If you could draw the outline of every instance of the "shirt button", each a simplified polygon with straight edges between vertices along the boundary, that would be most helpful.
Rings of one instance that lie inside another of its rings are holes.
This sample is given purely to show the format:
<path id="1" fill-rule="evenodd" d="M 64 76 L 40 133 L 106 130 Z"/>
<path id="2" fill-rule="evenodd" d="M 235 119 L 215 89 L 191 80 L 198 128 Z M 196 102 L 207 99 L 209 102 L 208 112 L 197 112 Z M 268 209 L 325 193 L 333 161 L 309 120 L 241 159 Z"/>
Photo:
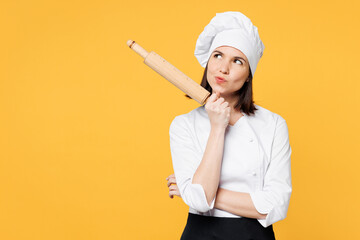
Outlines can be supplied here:
<path id="1" fill-rule="evenodd" d="M 253 172 L 252 175 L 255 176 L 256 176 L 256 172 Z"/>
<path id="2" fill-rule="evenodd" d="M 251 138 L 249 141 L 252 142 L 255 140 Z"/>

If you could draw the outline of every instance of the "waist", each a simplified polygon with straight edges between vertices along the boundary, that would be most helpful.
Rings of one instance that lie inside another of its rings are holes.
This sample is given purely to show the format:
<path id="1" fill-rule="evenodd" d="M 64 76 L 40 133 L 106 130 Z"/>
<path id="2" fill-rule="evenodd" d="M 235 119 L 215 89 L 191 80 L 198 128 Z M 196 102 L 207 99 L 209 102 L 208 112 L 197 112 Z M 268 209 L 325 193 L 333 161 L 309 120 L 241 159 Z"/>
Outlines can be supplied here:
<path id="1" fill-rule="evenodd" d="M 194 209 L 190 207 L 189 208 L 189 213 L 195 214 L 203 216 L 219 217 L 236 218 L 242 218 L 241 216 L 235 215 L 231 213 L 215 208 L 212 209 L 207 212 L 199 212 Z"/>
<path id="2" fill-rule="evenodd" d="M 186 226 L 181 239 L 183 240 L 206 239 L 228 239 L 242 239 L 247 240 L 251 239 L 268 240 L 275 240 L 275 237 L 272 225 L 265 228 L 259 223 L 257 219 L 242 217 L 232 218 L 234 217 L 217 217 L 207 216 L 195 214 L 189 212 Z"/>

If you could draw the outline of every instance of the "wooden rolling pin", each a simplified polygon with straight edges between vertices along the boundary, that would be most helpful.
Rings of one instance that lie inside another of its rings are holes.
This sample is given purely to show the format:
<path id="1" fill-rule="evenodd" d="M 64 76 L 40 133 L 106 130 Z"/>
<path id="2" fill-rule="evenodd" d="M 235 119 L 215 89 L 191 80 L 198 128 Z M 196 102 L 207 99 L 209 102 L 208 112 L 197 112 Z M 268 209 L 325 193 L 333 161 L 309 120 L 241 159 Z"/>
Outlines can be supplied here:
<path id="1" fill-rule="evenodd" d="M 132 40 L 128 40 L 127 45 L 142 57 L 144 58 L 144 63 L 154 70 L 178 88 L 202 105 L 206 103 L 207 98 L 212 94 L 204 88 L 193 80 L 187 76 L 171 64 L 164 59 L 159 55 L 152 51 L 148 52 L 139 45 Z"/>

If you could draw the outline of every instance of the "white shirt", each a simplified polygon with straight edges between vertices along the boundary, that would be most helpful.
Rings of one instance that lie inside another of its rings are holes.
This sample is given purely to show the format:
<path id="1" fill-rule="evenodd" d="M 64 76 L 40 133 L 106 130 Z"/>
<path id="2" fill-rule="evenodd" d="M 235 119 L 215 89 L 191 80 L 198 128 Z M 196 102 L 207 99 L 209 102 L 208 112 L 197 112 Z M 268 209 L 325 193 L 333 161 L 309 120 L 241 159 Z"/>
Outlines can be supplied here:
<path id="1" fill-rule="evenodd" d="M 266 219 L 257 219 L 262 226 L 266 227 L 286 217 L 292 190 L 290 157 L 292 152 L 289 142 L 288 128 L 285 120 L 279 115 L 255 104 L 257 109 L 254 115 L 249 116 L 242 112 L 244 116 L 239 119 L 233 126 L 229 125 L 225 132 L 224 150 L 223 155 L 219 187 L 233 191 L 249 193 L 257 211 L 267 215 Z M 192 184 L 193 176 L 202 159 L 207 143 L 211 128 L 210 121 L 203 105 L 191 111 L 175 117 L 171 124 L 169 129 L 172 160 L 177 185 L 183 200 L 189 207 L 189 212 L 201 215 L 217 217 L 242 217 L 213 207 L 214 206 L 216 195 L 209 207 L 203 187 L 199 184 Z"/>

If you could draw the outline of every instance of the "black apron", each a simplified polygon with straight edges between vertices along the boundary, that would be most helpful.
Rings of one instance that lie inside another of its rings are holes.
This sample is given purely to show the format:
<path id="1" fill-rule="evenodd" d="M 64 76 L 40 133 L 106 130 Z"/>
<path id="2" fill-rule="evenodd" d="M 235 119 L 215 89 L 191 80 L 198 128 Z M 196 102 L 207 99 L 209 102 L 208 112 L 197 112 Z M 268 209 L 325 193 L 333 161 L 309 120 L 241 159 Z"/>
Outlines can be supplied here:
<path id="1" fill-rule="evenodd" d="M 265 228 L 259 223 L 257 219 L 243 217 L 239 218 L 205 216 L 191 213 L 189 213 L 186 225 L 181 237 L 181 240 L 210 240 L 214 239 L 219 240 L 275 240 L 275 236 L 274 234 L 272 225 Z"/>

